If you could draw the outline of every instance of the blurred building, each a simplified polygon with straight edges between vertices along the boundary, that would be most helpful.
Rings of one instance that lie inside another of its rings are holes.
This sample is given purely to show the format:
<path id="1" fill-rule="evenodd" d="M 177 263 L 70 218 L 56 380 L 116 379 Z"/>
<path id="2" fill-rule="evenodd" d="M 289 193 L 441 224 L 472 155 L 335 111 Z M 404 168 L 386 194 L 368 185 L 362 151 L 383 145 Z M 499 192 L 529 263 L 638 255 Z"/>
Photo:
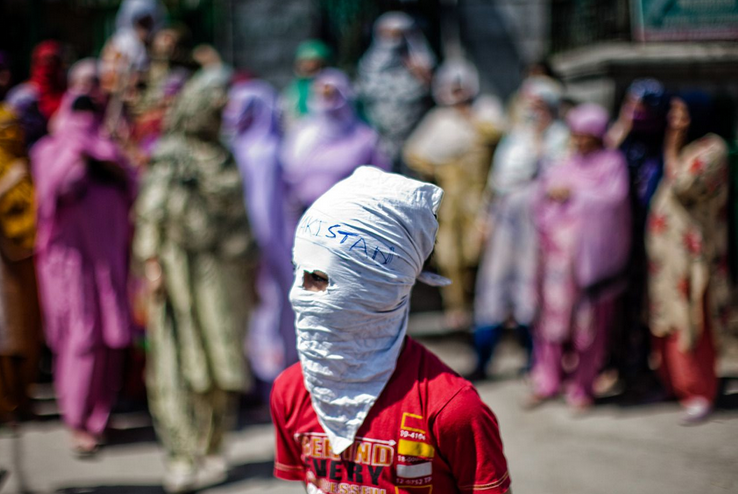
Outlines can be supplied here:
<path id="1" fill-rule="evenodd" d="M 738 25 L 738 2 L 719 0 L 551 0 L 551 50 L 555 67 L 566 84 L 570 95 L 577 99 L 596 101 L 612 109 L 619 103 L 627 87 L 633 79 L 641 77 L 654 77 L 663 81 L 670 90 L 700 87 L 728 103 L 738 101 Z"/>

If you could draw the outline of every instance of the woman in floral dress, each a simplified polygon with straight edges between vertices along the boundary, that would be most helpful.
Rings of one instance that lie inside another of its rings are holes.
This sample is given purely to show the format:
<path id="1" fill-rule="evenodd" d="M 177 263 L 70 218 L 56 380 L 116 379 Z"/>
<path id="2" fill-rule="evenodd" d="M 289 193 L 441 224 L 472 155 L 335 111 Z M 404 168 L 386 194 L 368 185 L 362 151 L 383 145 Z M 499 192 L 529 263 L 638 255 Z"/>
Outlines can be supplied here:
<path id="1" fill-rule="evenodd" d="M 716 338 L 728 322 L 730 297 L 727 256 L 728 238 L 727 208 L 728 184 L 727 148 L 724 140 L 715 134 L 706 133 L 710 119 L 710 102 L 706 95 L 690 94 L 672 99 L 664 148 L 665 175 L 653 200 L 648 222 L 647 247 L 649 262 L 650 327 L 654 337 L 654 349 L 660 375 L 667 391 L 679 399 L 685 410 L 684 422 L 699 422 L 709 415 L 716 398 L 718 385 L 716 373 Z"/>

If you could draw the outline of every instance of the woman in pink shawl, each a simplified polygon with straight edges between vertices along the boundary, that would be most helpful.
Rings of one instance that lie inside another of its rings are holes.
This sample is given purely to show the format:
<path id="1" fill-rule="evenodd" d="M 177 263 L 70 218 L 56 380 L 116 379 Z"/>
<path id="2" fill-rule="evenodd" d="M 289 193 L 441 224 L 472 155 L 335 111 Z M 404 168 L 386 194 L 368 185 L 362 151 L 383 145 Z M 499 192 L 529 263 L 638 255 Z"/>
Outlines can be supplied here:
<path id="1" fill-rule="evenodd" d="M 101 111 L 91 97 L 82 95 L 74 100 L 66 117 L 58 123 L 55 133 L 44 138 L 34 147 L 31 154 L 32 170 L 37 192 L 37 267 L 47 341 L 55 356 L 54 380 L 61 413 L 72 433 L 73 451 L 81 456 L 95 453 L 102 438 L 120 383 L 122 351 L 130 342 L 131 327 L 126 288 L 128 269 L 128 250 L 130 235 L 129 211 L 135 191 L 130 172 L 117 146 L 101 134 Z"/>
<path id="2" fill-rule="evenodd" d="M 558 167 L 552 168 L 544 177 L 536 199 L 534 212 L 540 245 L 539 289 L 541 305 L 539 319 L 534 334 L 533 394 L 528 405 L 533 406 L 559 393 L 564 379 L 563 361 L 565 346 L 572 349 L 577 366 L 569 373 L 566 394 L 568 403 L 576 409 L 586 409 L 593 401 L 593 383 L 602 365 L 616 297 L 622 288 L 620 277 L 626 265 L 630 243 L 630 212 L 628 200 L 628 176 L 624 158 L 619 151 L 604 149 L 602 141 L 608 126 L 608 113 L 595 104 L 583 104 L 572 110 L 567 118 L 574 146 L 573 155 Z"/>
<path id="3" fill-rule="evenodd" d="M 303 212 L 319 197 L 336 183 L 350 175 L 360 165 L 373 165 L 388 170 L 390 166 L 389 161 L 379 149 L 379 134 L 359 119 L 354 108 L 354 94 L 348 75 L 337 69 L 325 69 L 315 78 L 309 102 L 310 116 L 294 130 L 287 134 L 281 158 L 283 163 L 285 180 L 288 186 L 288 232 L 292 235 Z"/>

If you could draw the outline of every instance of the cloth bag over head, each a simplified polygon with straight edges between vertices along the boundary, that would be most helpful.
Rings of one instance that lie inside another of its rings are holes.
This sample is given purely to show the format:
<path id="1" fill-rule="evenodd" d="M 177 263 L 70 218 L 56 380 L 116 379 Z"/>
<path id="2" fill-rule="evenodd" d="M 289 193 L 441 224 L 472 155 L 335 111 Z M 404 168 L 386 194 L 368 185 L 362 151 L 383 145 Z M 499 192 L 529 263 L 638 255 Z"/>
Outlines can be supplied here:
<path id="1" fill-rule="evenodd" d="M 439 187 L 367 166 L 362 166 L 319 198 L 305 213 L 297 227 L 293 252 L 296 275 L 290 298 L 296 317 L 297 344 L 305 385 L 320 423 L 328 436 L 334 453 L 339 454 L 352 444 L 358 430 L 393 373 L 406 334 L 411 290 L 417 279 L 430 284 L 444 284 L 444 278 L 421 275 L 423 264 L 433 250 L 438 226 L 436 215 L 444 192 Z M 303 273 L 319 271 L 328 276 L 328 288 L 320 293 L 303 289 Z"/>

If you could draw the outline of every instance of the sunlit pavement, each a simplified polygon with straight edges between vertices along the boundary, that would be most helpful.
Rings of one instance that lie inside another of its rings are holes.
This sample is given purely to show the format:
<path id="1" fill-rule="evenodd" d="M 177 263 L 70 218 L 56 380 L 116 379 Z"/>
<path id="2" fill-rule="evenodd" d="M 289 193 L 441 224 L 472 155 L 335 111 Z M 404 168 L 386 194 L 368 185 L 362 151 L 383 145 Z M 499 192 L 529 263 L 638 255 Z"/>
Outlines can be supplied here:
<path id="1" fill-rule="evenodd" d="M 560 402 L 553 402 L 531 412 L 522 412 L 519 403 L 526 396 L 527 384 L 516 374 L 523 357 L 513 342 L 503 342 L 494 369 L 496 379 L 478 385 L 480 394 L 498 416 L 511 472 L 515 494 L 657 494 L 738 493 L 738 381 L 730 381 L 727 391 L 731 393 L 723 402 L 729 409 L 719 409 L 708 423 L 694 427 L 678 426 L 679 410 L 675 402 L 626 408 L 613 404 L 599 405 L 585 415 L 575 416 Z M 144 494 L 161 493 L 160 483 L 163 467 L 161 454 L 154 440 L 146 413 L 117 414 L 112 422 L 117 440 L 93 460 L 81 461 L 72 457 L 67 448 L 67 436 L 58 420 L 22 424 L 19 435 L 13 437 L 7 429 L 0 431 L 0 467 L 11 471 L 2 493 L 30 491 L 39 493 Z M 271 477 L 272 445 L 271 426 L 262 422 L 255 425 L 248 424 L 230 436 L 229 456 L 234 467 L 227 483 L 201 492 L 216 493 L 304 493 L 300 485 L 276 480 Z M 432 337 L 423 341 L 460 373 L 467 372 L 471 364 L 471 352 L 460 337 Z M 738 368 L 724 364 L 721 373 L 738 377 Z"/>

